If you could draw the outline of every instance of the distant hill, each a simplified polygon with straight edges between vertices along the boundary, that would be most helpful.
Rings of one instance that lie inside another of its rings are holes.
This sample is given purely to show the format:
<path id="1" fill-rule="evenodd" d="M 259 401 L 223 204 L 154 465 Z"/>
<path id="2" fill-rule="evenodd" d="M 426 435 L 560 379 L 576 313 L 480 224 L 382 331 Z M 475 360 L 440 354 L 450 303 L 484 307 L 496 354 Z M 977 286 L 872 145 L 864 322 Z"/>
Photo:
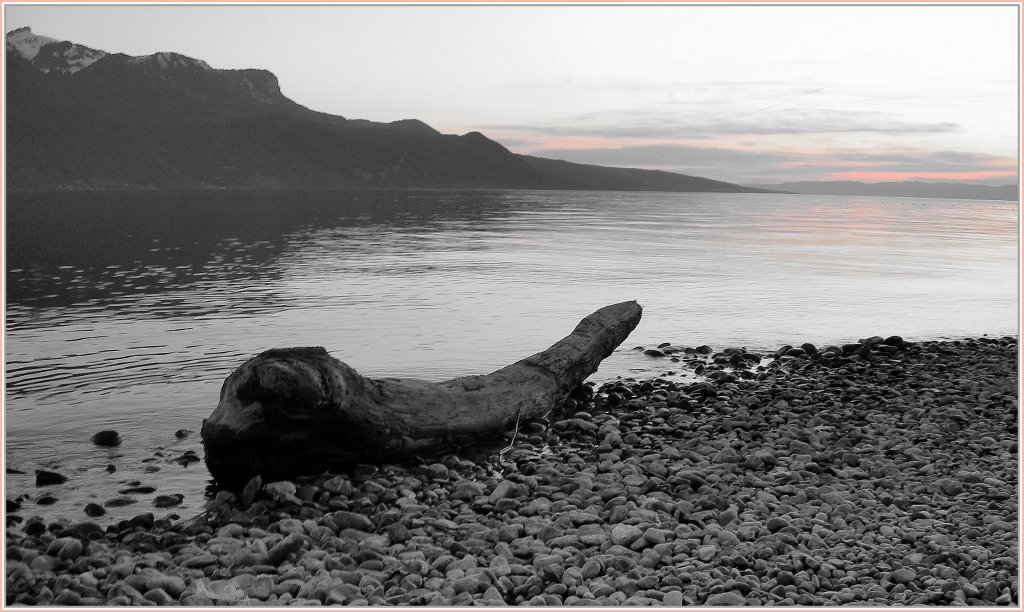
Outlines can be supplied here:
<path id="1" fill-rule="evenodd" d="M 633 169 L 605 168 L 517 155 L 479 133 L 445 136 L 417 119 L 380 123 L 315 112 L 283 96 L 275 76 L 264 70 L 217 70 L 200 60 L 169 52 L 136 57 L 92 49 L 78 44 L 35 35 L 26 27 L 6 35 L 7 152 L 7 187 L 17 189 L 197 187 L 222 188 L 307 188 L 376 187 L 569 189 L 756 192 L 763 190 L 679 174 Z"/>
<path id="2" fill-rule="evenodd" d="M 807 181 L 803 182 L 787 182 L 778 184 L 758 186 L 767 189 L 793 193 L 817 195 L 845 195 L 930 198 L 999 200 L 1018 201 L 1019 189 L 1017 185 L 983 185 L 963 183 L 899 182 L 868 183 L 852 181 Z"/>

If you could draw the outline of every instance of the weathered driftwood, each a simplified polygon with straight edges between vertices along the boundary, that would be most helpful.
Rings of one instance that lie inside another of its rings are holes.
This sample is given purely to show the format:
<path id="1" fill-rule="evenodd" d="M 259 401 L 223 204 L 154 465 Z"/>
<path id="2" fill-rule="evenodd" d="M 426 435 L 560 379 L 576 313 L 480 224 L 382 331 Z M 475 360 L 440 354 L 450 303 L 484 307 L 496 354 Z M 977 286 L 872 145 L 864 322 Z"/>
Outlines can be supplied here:
<path id="1" fill-rule="evenodd" d="M 546 350 L 487 375 L 466 376 L 438 383 L 413 379 L 365 378 L 321 348 L 270 349 L 246 361 L 224 381 L 218 406 L 203 424 L 201 432 L 209 471 L 221 485 L 237 485 L 257 474 L 273 479 L 340 469 L 358 463 L 387 461 L 448 449 L 496 436 L 514 425 L 517 419 L 545 414 L 586 379 L 639 323 L 643 309 L 634 301 L 606 306 L 583 319 L 572 333 Z"/>

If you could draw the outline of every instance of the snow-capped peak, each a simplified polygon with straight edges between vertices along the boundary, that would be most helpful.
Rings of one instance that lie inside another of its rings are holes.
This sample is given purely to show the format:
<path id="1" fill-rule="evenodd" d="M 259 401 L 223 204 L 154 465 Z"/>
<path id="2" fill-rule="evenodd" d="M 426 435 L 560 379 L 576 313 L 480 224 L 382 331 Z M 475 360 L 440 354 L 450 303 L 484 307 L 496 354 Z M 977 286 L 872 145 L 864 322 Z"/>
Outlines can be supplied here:
<path id="1" fill-rule="evenodd" d="M 107 52 L 95 49 L 67 41 L 60 41 L 48 37 L 35 35 L 29 27 L 21 27 L 6 34 L 6 49 L 14 50 L 44 73 L 54 72 L 68 74 L 73 74 L 107 56 Z M 199 68 L 205 70 L 213 70 L 206 62 L 172 52 L 160 52 L 152 54 L 129 57 L 128 62 L 135 65 L 149 65 L 164 70 L 171 68 Z"/>
<path id="2" fill-rule="evenodd" d="M 33 34 L 30 28 L 24 27 L 9 32 L 6 36 L 7 49 L 13 49 L 43 72 L 53 72 L 73 74 L 106 56 L 106 52 L 94 49 L 78 44 Z"/>
<path id="3" fill-rule="evenodd" d="M 6 34 L 6 43 L 8 47 L 17 50 L 25 59 L 30 60 L 36 57 L 43 46 L 53 43 L 58 42 L 56 39 L 34 35 L 29 27 L 21 27 Z"/>

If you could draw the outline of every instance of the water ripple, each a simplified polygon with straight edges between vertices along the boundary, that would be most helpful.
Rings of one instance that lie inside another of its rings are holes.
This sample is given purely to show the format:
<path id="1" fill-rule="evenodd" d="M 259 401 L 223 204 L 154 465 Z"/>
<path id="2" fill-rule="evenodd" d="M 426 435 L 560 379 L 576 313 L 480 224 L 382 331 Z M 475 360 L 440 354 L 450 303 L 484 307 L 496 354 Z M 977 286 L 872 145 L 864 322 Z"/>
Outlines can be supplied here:
<path id="1" fill-rule="evenodd" d="M 605 304 L 635 298 L 645 306 L 645 316 L 629 343 L 726 344 L 767 347 L 797 340 L 844 341 L 875 333 L 898 333 L 906 337 L 1017 333 L 1017 206 L 1013 203 L 775 195 L 558 192 L 466 192 L 172 193 L 151 194 L 38 194 L 10 197 L 8 205 L 6 389 L 13 416 L 7 424 L 17 437 L 45 430 L 59 417 L 70 427 L 123 419 L 126 410 L 151 415 L 136 427 L 179 427 L 182 419 L 194 424 L 209 414 L 222 379 L 245 358 L 271 346 L 320 345 L 365 373 L 435 379 L 489 371 L 541 349 L 569 332 L 580 317 Z M 623 375 L 637 364 L 623 362 Z"/>

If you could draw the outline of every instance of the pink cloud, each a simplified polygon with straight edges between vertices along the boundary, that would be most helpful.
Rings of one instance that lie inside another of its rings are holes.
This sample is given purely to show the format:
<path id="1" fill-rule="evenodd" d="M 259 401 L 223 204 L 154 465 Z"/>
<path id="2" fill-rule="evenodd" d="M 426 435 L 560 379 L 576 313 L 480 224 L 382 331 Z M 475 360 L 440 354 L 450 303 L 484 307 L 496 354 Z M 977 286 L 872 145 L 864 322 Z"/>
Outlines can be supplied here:
<path id="1" fill-rule="evenodd" d="M 797 161 L 785 162 L 779 165 L 784 168 L 809 167 L 849 167 L 856 168 L 863 167 L 867 168 L 890 165 L 896 165 L 896 162 L 862 161 L 852 161 L 831 159 L 829 160 L 805 161 Z"/>
<path id="2" fill-rule="evenodd" d="M 943 180 L 976 180 L 996 178 L 1016 178 L 1017 174 L 1015 171 L 1001 170 L 978 170 L 976 171 L 954 172 L 890 171 L 857 171 L 835 172 L 830 174 L 831 180 L 882 181 L 902 181 L 926 179 Z"/>

